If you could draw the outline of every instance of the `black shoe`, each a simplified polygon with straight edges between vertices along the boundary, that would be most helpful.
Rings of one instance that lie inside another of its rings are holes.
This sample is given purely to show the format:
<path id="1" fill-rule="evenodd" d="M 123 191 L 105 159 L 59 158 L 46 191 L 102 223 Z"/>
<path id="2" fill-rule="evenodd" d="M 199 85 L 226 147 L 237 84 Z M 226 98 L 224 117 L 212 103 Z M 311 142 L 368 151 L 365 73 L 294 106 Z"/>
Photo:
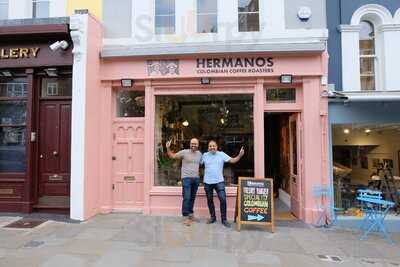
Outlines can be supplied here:
<path id="1" fill-rule="evenodd" d="M 222 221 L 222 223 L 225 227 L 230 228 L 231 227 L 230 223 L 226 220 Z"/>
<path id="2" fill-rule="evenodd" d="M 212 224 L 216 222 L 216 218 L 211 218 L 209 219 L 208 219 L 206 223 L 208 224 Z"/>

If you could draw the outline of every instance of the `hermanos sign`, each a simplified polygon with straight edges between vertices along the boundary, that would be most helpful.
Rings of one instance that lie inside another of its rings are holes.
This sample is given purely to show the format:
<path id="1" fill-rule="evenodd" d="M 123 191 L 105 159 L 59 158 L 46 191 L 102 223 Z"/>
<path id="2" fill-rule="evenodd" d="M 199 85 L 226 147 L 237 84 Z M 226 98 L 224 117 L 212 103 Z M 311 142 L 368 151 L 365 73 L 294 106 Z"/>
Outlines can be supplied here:
<path id="1" fill-rule="evenodd" d="M 199 74 L 238 73 L 269 73 L 273 72 L 274 61 L 274 57 L 254 57 L 234 58 L 228 57 L 230 58 L 198 58 L 196 62 L 197 72 Z"/>

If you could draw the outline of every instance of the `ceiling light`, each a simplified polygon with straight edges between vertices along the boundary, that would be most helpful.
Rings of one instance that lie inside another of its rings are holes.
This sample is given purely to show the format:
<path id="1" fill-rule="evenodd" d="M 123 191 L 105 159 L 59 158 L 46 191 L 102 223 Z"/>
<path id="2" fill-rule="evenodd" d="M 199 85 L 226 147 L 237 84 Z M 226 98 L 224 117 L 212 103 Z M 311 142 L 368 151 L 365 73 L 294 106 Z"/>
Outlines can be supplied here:
<path id="1" fill-rule="evenodd" d="M 365 133 L 367 133 L 367 134 L 371 132 L 371 129 L 367 129 L 369 128 L 365 129 Z"/>
<path id="2" fill-rule="evenodd" d="M 11 71 L 7 70 L 2 70 L 1 72 L 0 70 L 0 74 L 5 77 L 12 77 L 12 75 Z"/>
<path id="3" fill-rule="evenodd" d="M 343 132 L 346 134 L 349 134 L 350 132 L 350 130 L 346 128 L 346 130 L 345 128 Z"/>
<path id="4" fill-rule="evenodd" d="M 46 72 L 47 76 L 52 77 L 58 77 L 58 72 L 57 68 L 48 68 L 43 70 Z"/>
<path id="5" fill-rule="evenodd" d="M 293 80 L 293 75 L 291 74 L 282 74 L 280 77 L 280 83 L 285 84 L 292 84 Z"/>
<path id="6" fill-rule="evenodd" d="M 188 127 L 189 126 L 189 122 L 186 120 L 185 121 L 184 120 L 182 124 L 184 127 Z"/>

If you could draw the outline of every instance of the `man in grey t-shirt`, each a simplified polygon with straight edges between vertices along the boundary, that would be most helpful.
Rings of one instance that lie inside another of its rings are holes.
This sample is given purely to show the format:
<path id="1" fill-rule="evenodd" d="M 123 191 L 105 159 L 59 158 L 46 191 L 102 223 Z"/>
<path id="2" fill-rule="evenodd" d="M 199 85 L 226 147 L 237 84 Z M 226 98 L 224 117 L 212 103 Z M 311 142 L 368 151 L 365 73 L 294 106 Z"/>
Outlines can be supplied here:
<path id="1" fill-rule="evenodd" d="M 170 148 L 171 144 L 171 140 L 166 143 L 167 153 L 170 158 L 175 159 L 182 159 L 182 166 L 181 171 L 183 199 L 182 206 L 182 214 L 184 218 L 183 223 L 189 227 L 194 218 L 193 213 L 193 209 L 196 195 L 200 180 L 199 171 L 199 167 L 202 156 L 202 153 L 198 150 L 199 146 L 199 140 L 196 138 L 192 138 L 190 141 L 190 149 L 181 150 L 177 153 L 173 153 Z"/>

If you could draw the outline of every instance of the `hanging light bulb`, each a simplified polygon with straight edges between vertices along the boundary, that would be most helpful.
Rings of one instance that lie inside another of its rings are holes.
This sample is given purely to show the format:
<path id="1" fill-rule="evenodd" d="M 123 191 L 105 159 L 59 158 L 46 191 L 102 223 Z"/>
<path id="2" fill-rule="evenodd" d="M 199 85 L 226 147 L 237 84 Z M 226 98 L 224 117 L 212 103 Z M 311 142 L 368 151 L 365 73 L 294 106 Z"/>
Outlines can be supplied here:
<path id="1" fill-rule="evenodd" d="M 182 124 L 184 127 L 188 127 L 189 126 L 189 122 L 186 120 L 182 122 Z"/>
<path id="2" fill-rule="evenodd" d="M 221 124 L 224 124 L 225 122 L 224 118 L 221 118 L 220 120 Z"/>

